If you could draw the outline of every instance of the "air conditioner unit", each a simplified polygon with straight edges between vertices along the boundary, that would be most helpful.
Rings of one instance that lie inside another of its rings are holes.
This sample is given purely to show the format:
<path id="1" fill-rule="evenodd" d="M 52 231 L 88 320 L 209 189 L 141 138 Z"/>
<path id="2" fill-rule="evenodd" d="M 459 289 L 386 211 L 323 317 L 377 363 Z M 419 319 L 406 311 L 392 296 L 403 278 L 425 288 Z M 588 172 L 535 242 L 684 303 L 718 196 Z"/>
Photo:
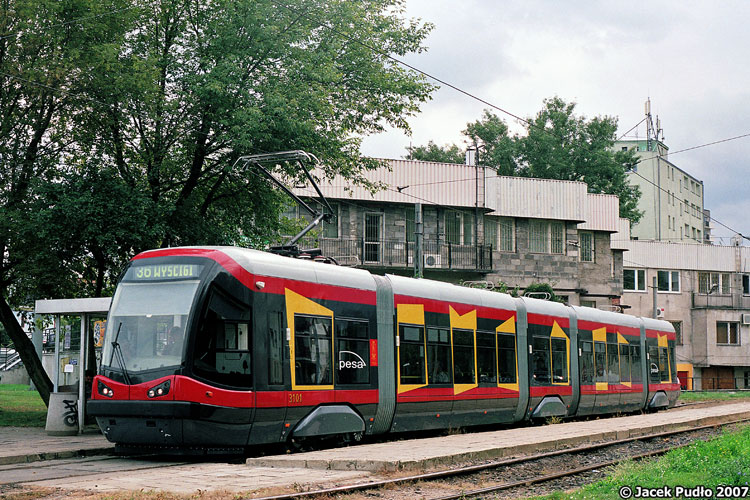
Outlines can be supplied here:
<path id="1" fill-rule="evenodd" d="M 665 309 L 662 307 L 656 309 L 656 318 L 660 319 L 664 318 L 665 313 Z"/>
<path id="2" fill-rule="evenodd" d="M 741 316 L 741 323 L 744 325 L 750 325 L 750 314 L 746 314 L 744 312 Z"/>
<path id="3" fill-rule="evenodd" d="M 424 254 L 424 266 L 427 268 L 437 268 L 441 267 L 441 254 Z"/>

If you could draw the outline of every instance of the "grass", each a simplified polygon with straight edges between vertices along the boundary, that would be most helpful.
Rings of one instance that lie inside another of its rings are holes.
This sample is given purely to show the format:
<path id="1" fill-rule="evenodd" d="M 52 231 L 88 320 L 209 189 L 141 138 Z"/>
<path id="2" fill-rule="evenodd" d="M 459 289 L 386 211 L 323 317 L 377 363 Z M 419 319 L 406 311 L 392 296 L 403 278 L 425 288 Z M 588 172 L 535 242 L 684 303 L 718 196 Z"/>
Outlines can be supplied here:
<path id="1" fill-rule="evenodd" d="M 750 391 L 738 391 L 726 392 L 723 391 L 719 392 L 682 392 L 678 401 L 687 402 L 704 401 L 725 400 L 750 398 Z"/>
<path id="2" fill-rule="evenodd" d="M 12 384 L 4 384 L 0 386 L 0 427 L 14 426 L 19 427 L 44 427 L 46 423 L 47 408 L 39 395 L 37 391 L 30 391 L 28 385 Z"/>
<path id="3" fill-rule="evenodd" d="M 688 447 L 672 451 L 657 460 L 641 462 L 628 461 L 614 468 L 606 479 L 593 483 L 573 492 L 553 494 L 542 498 L 549 499 L 621 499 L 619 492 L 622 487 L 630 487 L 634 493 L 637 486 L 644 488 L 656 488 L 666 486 L 673 488 L 672 494 L 676 495 L 674 488 L 678 486 L 689 488 L 703 486 L 713 489 L 716 495 L 716 486 L 750 486 L 750 425 L 737 431 L 729 432 L 715 439 L 695 443 Z"/>

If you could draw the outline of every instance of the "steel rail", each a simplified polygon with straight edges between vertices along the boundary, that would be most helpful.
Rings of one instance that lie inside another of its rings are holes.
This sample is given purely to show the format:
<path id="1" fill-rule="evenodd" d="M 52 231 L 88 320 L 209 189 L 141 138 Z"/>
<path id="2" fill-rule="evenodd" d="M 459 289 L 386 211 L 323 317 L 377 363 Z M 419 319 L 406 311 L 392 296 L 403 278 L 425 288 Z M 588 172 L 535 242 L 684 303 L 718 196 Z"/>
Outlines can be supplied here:
<path id="1" fill-rule="evenodd" d="M 653 450 L 639 454 L 602 462 L 566 471 L 544 475 L 507 483 L 503 483 L 480 489 L 460 492 L 460 494 L 438 497 L 431 500 L 449 500 L 466 499 L 493 492 L 510 489 L 517 487 L 528 486 L 578 474 L 605 467 L 616 465 L 627 460 L 638 460 L 654 456 L 662 455 L 672 450 L 679 449 L 690 445 L 693 443 L 685 443 L 672 446 L 657 450 Z"/>
<path id="2" fill-rule="evenodd" d="M 557 450 L 533 455 L 502 460 L 488 463 L 426 473 L 398 478 L 310 491 L 262 497 L 252 497 L 252 500 L 293 500 L 318 496 L 351 493 L 396 485 L 447 478 L 456 476 L 465 475 L 492 469 L 557 456 L 585 452 L 630 442 L 647 440 L 674 435 L 748 422 L 750 418 L 744 418 L 735 420 L 705 425 L 697 427 L 682 428 L 668 431 L 601 442 L 567 449 Z M 533 484 L 532 478 L 514 483 L 502 483 L 516 485 L 498 488 L 504 489 L 527 484 Z M 465 492 L 457 496 L 452 496 L 444 498 L 462 498 L 473 493 Z M 607 465 L 597 464 L 594 468 L 599 468 Z M 642 458 L 637 455 L 626 458 Z M 549 479 L 544 479 L 544 482 L 554 478 L 551 474 Z M 671 448 L 676 450 L 679 446 Z"/>

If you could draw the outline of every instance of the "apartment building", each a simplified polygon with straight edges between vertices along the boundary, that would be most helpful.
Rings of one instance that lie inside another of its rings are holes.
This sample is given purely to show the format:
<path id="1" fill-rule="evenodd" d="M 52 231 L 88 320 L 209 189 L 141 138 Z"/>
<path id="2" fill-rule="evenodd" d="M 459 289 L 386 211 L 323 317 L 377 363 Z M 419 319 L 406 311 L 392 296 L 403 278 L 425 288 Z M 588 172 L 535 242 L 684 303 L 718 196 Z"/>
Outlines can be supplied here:
<path id="1" fill-rule="evenodd" d="M 493 170 L 474 166 L 405 160 L 383 160 L 387 166 L 366 173 L 367 179 L 382 188 L 373 192 L 338 177 L 319 186 L 333 208 L 332 218 L 314 236 L 303 241 L 303 245 L 318 247 L 341 264 L 366 268 L 378 273 L 413 275 L 418 209 L 423 221 L 424 276 L 443 281 L 524 289 L 532 283 L 548 283 L 571 304 L 609 307 L 617 305 L 621 292 L 622 260 L 623 249 L 610 246 L 610 236 L 619 229 L 617 196 L 588 194 L 585 183 L 577 182 L 497 176 Z M 296 194 L 314 201 L 314 189 L 295 187 Z M 286 215 L 293 218 L 303 215 L 299 207 L 294 207 Z"/>

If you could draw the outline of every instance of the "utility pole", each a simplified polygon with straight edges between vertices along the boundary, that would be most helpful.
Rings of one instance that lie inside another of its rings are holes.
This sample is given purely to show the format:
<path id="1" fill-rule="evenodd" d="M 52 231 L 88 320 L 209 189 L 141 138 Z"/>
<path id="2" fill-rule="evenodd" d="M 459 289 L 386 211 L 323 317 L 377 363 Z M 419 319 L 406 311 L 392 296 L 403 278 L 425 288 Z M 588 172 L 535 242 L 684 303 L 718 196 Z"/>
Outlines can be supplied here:
<path id="1" fill-rule="evenodd" d="M 655 275 L 652 279 L 652 288 L 653 306 L 652 316 L 655 320 L 658 316 L 658 312 L 657 295 L 657 278 Z"/>
<path id="2" fill-rule="evenodd" d="M 420 278 L 423 276 L 423 232 L 422 209 L 422 205 L 419 203 L 415 203 L 415 242 L 414 265 L 414 278 Z"/>

